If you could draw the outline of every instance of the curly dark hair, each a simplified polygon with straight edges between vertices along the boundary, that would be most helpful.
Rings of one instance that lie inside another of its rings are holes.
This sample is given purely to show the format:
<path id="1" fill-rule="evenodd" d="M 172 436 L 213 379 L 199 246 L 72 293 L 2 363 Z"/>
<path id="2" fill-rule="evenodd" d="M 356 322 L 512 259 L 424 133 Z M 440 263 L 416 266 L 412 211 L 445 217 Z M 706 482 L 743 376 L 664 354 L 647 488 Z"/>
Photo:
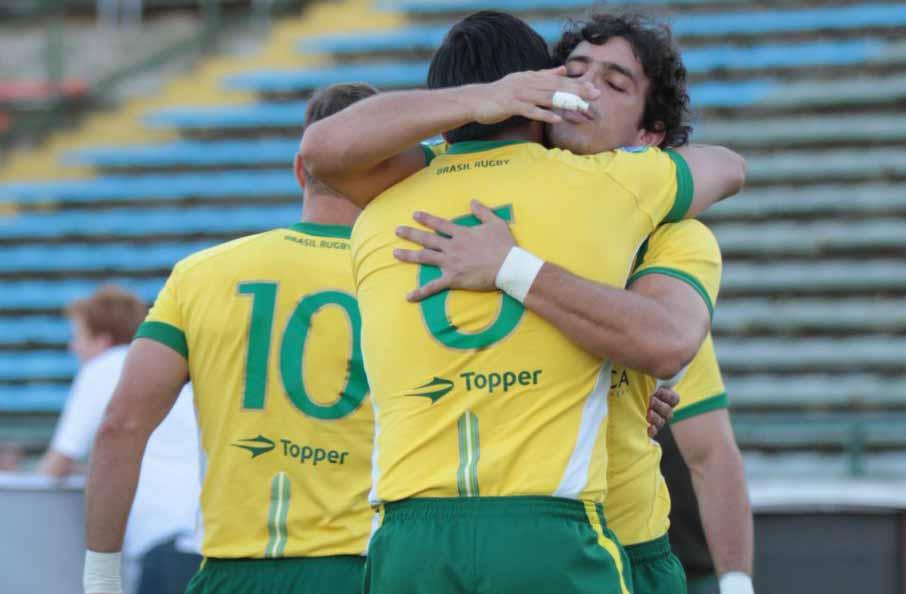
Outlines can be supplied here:
<path id="1" fill-rule="evenodd" d="M 689 120 L 689 97 L 687 91 L 687 72 L 669 26 L 647 15 L 636 12 L 615 13 L 593 13 L 587 20 L 571 22 L 552 52 L 557 64 L 564 64 L 572 51 L 583 41 L 600 46 L 615 37 L 622 37 L 630 44 L 650 83 L 641 125 L 645 130 L 666 132 L 660 148 L 677 147 L 688 143 L 692 130 Z"/>

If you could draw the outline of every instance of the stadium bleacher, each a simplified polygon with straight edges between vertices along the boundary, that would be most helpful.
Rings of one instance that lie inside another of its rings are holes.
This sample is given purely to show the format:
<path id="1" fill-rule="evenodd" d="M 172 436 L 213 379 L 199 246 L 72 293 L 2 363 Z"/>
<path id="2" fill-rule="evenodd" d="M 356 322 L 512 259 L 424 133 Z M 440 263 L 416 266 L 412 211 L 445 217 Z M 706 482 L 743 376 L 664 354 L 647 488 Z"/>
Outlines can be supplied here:
<path id="1" fill-rule="evenodd" d="M 611 3 L 648 5 L 668 11 L 692 76 L 691 94 L 696 112 L 696 140 L 728 144 L 743 151 L 749 162 L 749 189 L 705 215 L 725 251 L 725 273 L 714 328 L 737 431 L 751 473 L 795 475 L 892 474 L 906 467 L 906 261 L 906 194 L 898 183 L 906 177 L 906 123 L 891 115 L 906 97 L 906 52 L 900 39 L 906 30 L 906 3 L 811 2 L 805 8 L 761 10 L 751 0 L 651 0 Z M 118 281 L 151 301 L 175 260 L 217 241 L 293 222 L 299 215 L 299 194 L 290 167 L 308 94 L 324 84 L 363 80 L 387 89 L 422 85 L 429 55 L 455 17 L 490 4 L 525 15 L 549 41 L 555 40 L 567 15 L 580 15 L 590 1 L 510 0 L 496 3 L 430 0 L 346 1 L 322 6 L 314 23 L 303 31 L 283 22 L 256 61 L 218 57 L 215 82 L 202 103 L 186 103 L 184 91 L 121 113 L 137 130 L 130 134 L 91 134 L 56 148 L 54 154 L 60 164 L 89 172 L 78 179 L 7 175 L 0 184 L 0 430 L 41 443 L 64 398 L 75 362 L 63 351 L 69 332 L 60 314 L 65 304 L 105 281 Z M 342 30 L 354 21 L 356 32 Z"/>

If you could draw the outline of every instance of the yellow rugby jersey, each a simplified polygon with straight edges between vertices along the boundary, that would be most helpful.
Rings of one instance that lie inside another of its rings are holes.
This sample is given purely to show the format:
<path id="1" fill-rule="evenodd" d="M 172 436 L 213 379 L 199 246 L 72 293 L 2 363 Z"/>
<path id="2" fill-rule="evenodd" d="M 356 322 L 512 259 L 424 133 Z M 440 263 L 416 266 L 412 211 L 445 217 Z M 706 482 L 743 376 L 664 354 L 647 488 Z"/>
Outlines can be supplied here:
<path id="1" fill-rule="evenodd" d="M 303 223 L 243 238 L 192 255 L 177 264 L 137 336 L 162 342 L 186 357 L 193 385 L 203 454 L 202 515 L 204 556 L 223 558 L 262 558 L 364 554 L 374 516 L 367 501 L 374 422 L 361 356 L 359 312 L 353 294 L 348 227 Z"/>
<path id="2" fill-rule="evenodd" d="M 659 444 L 647 436 L 647 413 L 650 397 L 656 389 L 656 379 L 635 370 L 616 368 L 612 372 L 609 428 L 607 446 L 610 457 L 608 471 L 609 490 L 604 506 L 608 524 L 624 545 L 638 544 L 663 536 L 667 531 L 669 524 L 670 499 L 666 484 L 660 472 L 661 450 Z M 665 274 L 685 281 L 700 294 L 712 313 L 718 295 L 721 273 L 721 255 L 715 238 L 707 227 L 694 219 L 665 225 L 656 230 L 640 251 L 637 266 L 628 284 L 648 274 Z M 721 382 L 712 340 L 709 334 L 675 390 L 681 395 L 681 402 L 674 415 L 681 415 L 682 410 L 715 395 L 714 384 Z"/>
<path id="3" fill-rule="evenodd" d="M 691 200 L 691 178 L 683 158 L 658 151 L 619 151 L 584 157 L 526 142 L 467 142 L 453 145 L 446 154 L 435 158 L 430 166 L 385 192 L 362 212 L 352 234 L 354 271 L 363 324 L 363 351 L 376 413 L 376 443 L 372 502 L 391 501 L 414 497 L 549 495 L 601 501 L 606 488 L 605 426 L 609 366 L 575 346 L 554 327 L 503 293 L 444 292 L 415 305 L 404 300 L 406 292 L 439 276 L 438 269 L 397 262 L 392 249 L 412 246 L 394 236 L 397 225 L 413 224 L 412 213 L 420 208 L 467 226 L 478 222 L 468 214 L 471 198 L 480 199 L 510 221 L 517 240 L 525 248 L 580 275 L 615 286 L 624 286 L 640 243 L 664 217 L 683 217 Z"/>

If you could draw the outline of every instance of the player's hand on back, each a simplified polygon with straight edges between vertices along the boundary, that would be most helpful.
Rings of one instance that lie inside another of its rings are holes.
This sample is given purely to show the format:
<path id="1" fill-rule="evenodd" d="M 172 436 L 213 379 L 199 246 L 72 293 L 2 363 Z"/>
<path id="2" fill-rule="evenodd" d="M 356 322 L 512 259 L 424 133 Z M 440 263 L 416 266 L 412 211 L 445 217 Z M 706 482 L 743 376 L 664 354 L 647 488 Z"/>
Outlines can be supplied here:
<path id="1" fill-rule="evenodd" d="M 651 397 L 647 414 L 648 426 L 648 435 L 653 438 L 672 418 L 675 407 L 679 404 L 680 398 L 678 394 L 670 388 L 662 386 L 657 389 Z"/>
<path id="2" fill-rule="evenodd" d="M 426 231 L 405 226 L 397 228 L 397 235 L 424 248 L 419 250 L 395 249 L 394 254 L 397 259 L 405 262 L 437 266 L 443 272 L 441 277 L 410 292 L 406 297 L 411 301 L 420 301 L 446 289 L 460 289 L 476 291 L 496 291 L 495 279 L 501 266 L 515 241 L 507 223 L 490 209 L 474 199 L 471 203 L 472 212 L 482 223 L 476 226 L 465 227 L 427 213 L 417 212 L 412 218 L 432 231 Z"/>
<path id="3" fill-rule="evenodd" d="M 562 119 L 552 110 L 554 93 L 560 92 L 573 94 L 587 101 L 595 99 L 601 94 L 591 83 L 580 81 L 566 77 L 566 68 L 562 66 L 553 69 L 512 73 L 493 83 L 467 86 L 463 90 L 464 97 L 473 104 L 475 122 L 483 124 L 493 124 L 515 116 L 521 116 L 534 120 L 549 123 L 557 123 Z"/>

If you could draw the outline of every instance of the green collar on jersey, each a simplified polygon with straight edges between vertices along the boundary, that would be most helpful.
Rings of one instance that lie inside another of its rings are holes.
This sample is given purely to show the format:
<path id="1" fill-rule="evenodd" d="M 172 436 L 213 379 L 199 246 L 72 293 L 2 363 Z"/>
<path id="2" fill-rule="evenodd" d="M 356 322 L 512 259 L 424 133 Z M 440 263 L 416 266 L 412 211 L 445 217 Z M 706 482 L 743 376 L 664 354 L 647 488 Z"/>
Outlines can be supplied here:
<path id="1" fill-rule="evenodd" d="M 505 146 L 516 144 L 530 143 L 530 141 L 524 140 L 503 140 L 499 141 L 464 141 L 450 145 L 447 154 L 459 154 L 479 152 L 490 150 Z"/>
<path id="2" fill-rule="evenodd" d="M 351 226 L 322 224 L 310 222 L 300 222 L 291 226 L 290 229 L 299 232 L 315 236 L 344 238 L 349 239 L 351 235 Z"/>

